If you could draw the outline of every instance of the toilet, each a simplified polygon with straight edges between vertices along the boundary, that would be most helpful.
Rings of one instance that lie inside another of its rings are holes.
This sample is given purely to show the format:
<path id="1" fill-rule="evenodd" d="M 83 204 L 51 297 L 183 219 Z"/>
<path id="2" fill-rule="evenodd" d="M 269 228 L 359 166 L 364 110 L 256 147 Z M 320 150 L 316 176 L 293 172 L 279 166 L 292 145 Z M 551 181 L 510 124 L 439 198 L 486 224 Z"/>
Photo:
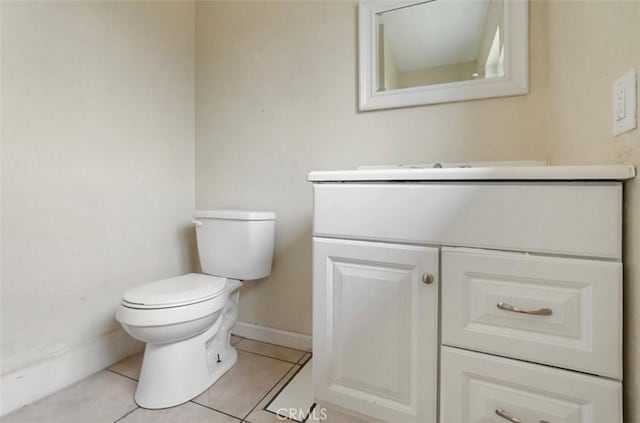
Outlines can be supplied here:
<path id="1" fill-rule="evenodd" d="M 228 210 L 194 211 L 194 222 L 202 274 L 193 273 L 143 284 L 132 288 L 125 292 L 116 313 L 116 318 L 131 337 L 146 343 L 140 376 L 135 396 L 136 403 L 143 408 L 156 409 L 176 406 L 192 399 L 207 389 L 237 362 L 237 353 L 230 343 L 230 332 L 237 320 L 239 290 L 244 281 L 263 278 L 271 274 L 276 214 L 271 212 Z"/>

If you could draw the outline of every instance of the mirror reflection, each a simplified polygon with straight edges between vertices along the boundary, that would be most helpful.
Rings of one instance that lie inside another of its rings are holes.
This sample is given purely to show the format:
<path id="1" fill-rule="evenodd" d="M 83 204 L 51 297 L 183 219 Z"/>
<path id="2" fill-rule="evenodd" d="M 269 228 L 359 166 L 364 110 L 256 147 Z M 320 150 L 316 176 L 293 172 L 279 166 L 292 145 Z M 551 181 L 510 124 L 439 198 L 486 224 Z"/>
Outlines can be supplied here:
<path id="1" fill-rule="evenodd" d="M 432 0 L 381 12 L 376 14 L 378 36 L 377 91 L 383 91 L 460 81 L 500 77 L 504 75 L 504 0 Z"/>

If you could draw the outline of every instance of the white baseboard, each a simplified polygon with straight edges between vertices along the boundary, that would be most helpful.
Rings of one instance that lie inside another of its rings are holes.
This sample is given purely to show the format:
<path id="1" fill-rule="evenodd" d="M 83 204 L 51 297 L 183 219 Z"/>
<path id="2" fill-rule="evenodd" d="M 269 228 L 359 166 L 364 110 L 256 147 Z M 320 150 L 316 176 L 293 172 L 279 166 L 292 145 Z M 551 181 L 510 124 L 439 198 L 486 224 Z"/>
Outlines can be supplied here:
<path id="1" fill-rule="evenodd" d="M 312 347 L 312 337 L 309 335 L 287 331 L 253 324 L 244 322 L 237 322 L 232 330 L 232 334 L 242 337 L 254 340 L 306 351 L 311 351 Z"/>
<path id="2" fill-rule="evenodd" d="M 1 376 L 0 381 L 0 417 L 60 390 L 125 358 L 140 351 L 144 348 L 144 344 L 133 339 L 122 330 L 103 336 L 88 344 L 78 346 L 20 369 Z"/>

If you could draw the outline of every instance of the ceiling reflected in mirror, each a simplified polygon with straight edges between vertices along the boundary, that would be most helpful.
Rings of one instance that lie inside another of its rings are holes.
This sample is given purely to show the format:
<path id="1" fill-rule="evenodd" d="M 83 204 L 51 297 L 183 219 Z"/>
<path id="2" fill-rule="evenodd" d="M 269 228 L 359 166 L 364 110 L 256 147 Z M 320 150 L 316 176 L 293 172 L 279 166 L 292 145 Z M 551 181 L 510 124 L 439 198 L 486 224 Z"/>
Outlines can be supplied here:
<path id="1" fill-rule="evenodd" d="M 463 81 L 501 77 L 505 75 L 504 0 L 432 0 L 375 13 L 377 37 L 377 92 Z"/>

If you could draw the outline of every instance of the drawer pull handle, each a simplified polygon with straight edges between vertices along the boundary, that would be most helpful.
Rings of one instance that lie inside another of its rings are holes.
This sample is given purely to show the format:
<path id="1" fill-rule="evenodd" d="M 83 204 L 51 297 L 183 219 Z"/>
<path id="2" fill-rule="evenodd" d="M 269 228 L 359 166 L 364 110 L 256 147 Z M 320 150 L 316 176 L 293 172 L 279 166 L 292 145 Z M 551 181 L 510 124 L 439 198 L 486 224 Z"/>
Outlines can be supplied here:
<path id="1" fill-rule="evenodd" d="M 495 413 L 499 416 L 513 423 L 522 423 L 522 421 L 510 415 L 511 414 L 502 409 L 499 408 L 495 410 Z"/>
<path id="2" fill-rule="evenodd" d="M 537 310 L 533 310 L 529 311 L 520 309 L 509 304 L 502 302 L 497 303 L 497 308 L 507 311 L 531 315 L 544 316 L 549 316 L 553 313 L 551 309 L 547 308 L 542 308 Z"/>
<path id="3" fill-rule="evenodd" d="M 499 408 L 495 410 L 495 413 L 499 416 L 511 422 L 512 423 L 522 423 L 522 421 L 512 416 L 507 412 L 504 410 Z M 550 423 L 546 420 L 540 420 L 539 423 Z"/>

